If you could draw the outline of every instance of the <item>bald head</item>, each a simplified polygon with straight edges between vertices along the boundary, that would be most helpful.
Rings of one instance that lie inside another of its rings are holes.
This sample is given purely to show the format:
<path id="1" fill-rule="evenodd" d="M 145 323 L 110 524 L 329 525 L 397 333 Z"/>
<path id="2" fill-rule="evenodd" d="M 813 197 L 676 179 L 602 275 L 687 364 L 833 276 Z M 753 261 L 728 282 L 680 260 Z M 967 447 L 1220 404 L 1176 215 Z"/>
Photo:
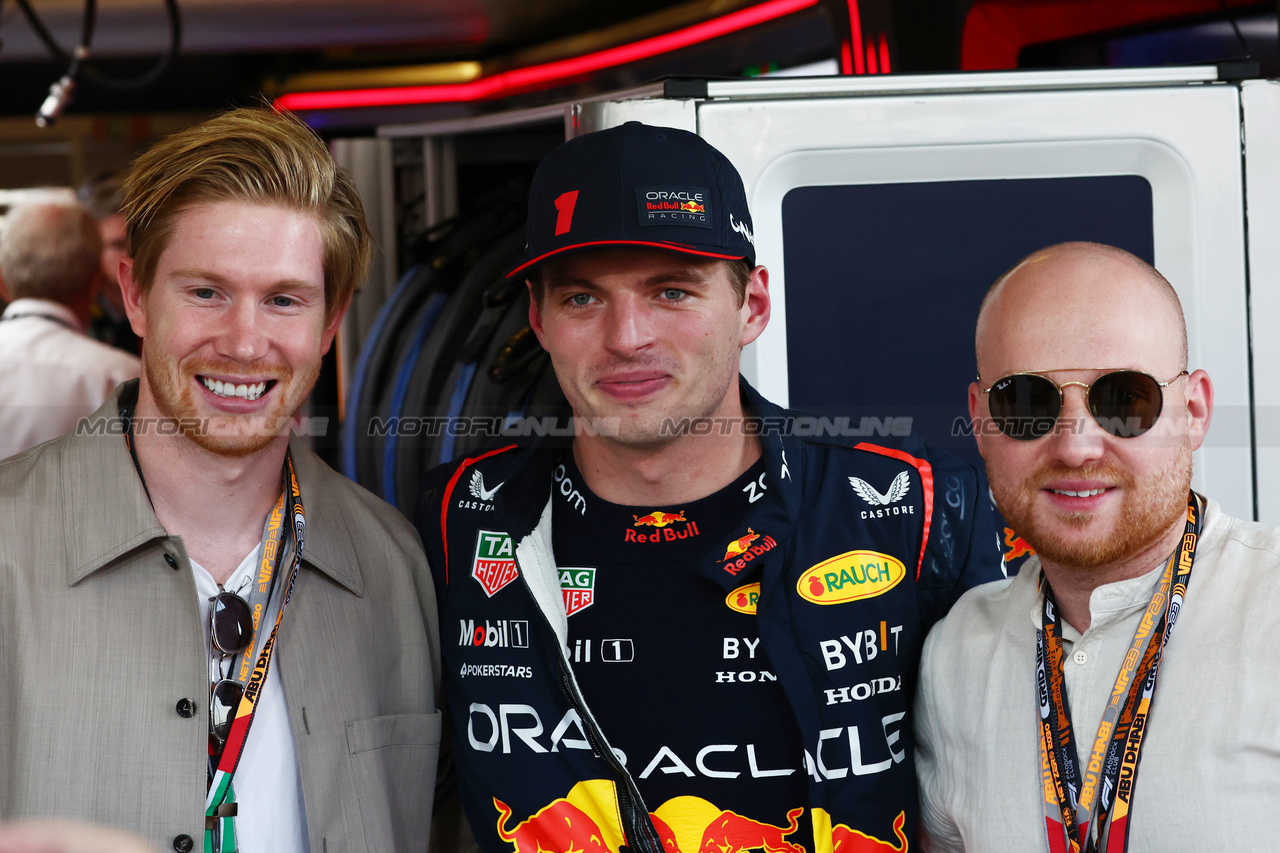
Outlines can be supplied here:
<path id="1" fill-rule="evenodd" d="M 1187 342 L 1185 321 L 1178 297 L 1169 282 L 1149 264 L 1124 250 L 1102 244 L 1078 242 L 1059 244 L 1034 252 L 1007 272 L 988 290 L 980 309 L 975 338 L 979 374 L 985 384 L 1012 372 L 1083 368 L 1139 368 L 1163 381 L 1187 366 Z"/>
<path id="2" fill-rule="evenodd" d="M 75 305 L 86 302 L 96 283 L 100 266 L 101 241 L 97 224 L 85 209 L 71 202 L 44 202 L 15 207 L 7 215 L 3 234 L 0 238 L 0 270 L 12 298 L 39 298 Z"/>

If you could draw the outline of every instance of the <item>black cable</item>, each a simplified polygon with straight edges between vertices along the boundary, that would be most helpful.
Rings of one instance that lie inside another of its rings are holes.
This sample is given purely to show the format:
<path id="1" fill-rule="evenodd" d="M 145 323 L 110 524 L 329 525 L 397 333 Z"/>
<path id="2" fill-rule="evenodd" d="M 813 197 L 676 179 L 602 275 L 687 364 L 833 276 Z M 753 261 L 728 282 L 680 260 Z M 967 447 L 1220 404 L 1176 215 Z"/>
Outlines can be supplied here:
<path id="1" fill-rule="evenodd" d="M 123 90 L 142 88 L 153 84 L 163 76 L 180 50 L 182 31 L 181 18 L 176 0 L 164 0 L 170 29 L 170 42 L 167 50 L 150 70 L 137 77 L 123 80 L 112 78 L 91 67 L 84 67 L 85 78 L 94 84 L 108 89 Z"/>
<path id="2" fill-rule="evenodd" d="M 54 55 L 58 59 L 64 62 L 70 62 L 71 58 L 56 42 L 29 4 L 28 0 L 16 0 L 18 6 L 39 38 Z"/>
<path id="3" fill-rule="evenodd" d="M 1252 55 L 1238 25 L 1235 15 L 1226 4 L 1226 0 L 1218 0 L 1219 5 L 1231 24 L 1233 31 L 1243 50 L 1245 59 L 1253 59 Z"/>
<path id="4" fill-rule="evenodd" d="M 78 72 L 86 80 L 106 89 L 123 90 L 143 88 L 152 84 L 163 75 L 180 49 L 182 25 L 176 0 L 164 0 L 170 31 L 170 45 L 155 66 L 145 73 L 135 78 L 119 79 L 109 77 L 91 66 L 79 64 L 87 58 L 96 19 L 96 0 L 87 0 L 82 30 L 81 44 L 76 53 L 83 52 L 83 56 L 69 55 L 56 41 L 35 12 L 28 0 L 16 0 L 19 7 L 39 38 L 56 58 L 71 65 L 67 75 L 74 80 Z"/>

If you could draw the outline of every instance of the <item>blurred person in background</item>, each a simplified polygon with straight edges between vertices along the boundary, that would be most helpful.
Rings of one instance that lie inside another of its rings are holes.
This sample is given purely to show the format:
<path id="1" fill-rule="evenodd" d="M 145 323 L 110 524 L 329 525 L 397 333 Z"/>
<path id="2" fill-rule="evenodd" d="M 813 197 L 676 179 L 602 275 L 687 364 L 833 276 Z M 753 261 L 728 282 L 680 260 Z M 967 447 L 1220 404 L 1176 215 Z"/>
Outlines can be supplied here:
<path id="1" fill-rule="evenodd" d="M 12 455 L 70 431 L 80 418 L 94 412 L 118 384 L 139 375 L 139 360 L 134 356 L 93 340 L 84 334 L 90 311 L 101 278 L 100 261 L 101 244 L 97 225 L 89 213 L 75 203 L 35 202 L 11 209 L 0 245 L 0 272 L 12 301 L 0 317 L 0 458 Z"/>
<path id="2" fill-rule="evenodd" d="M 103 172 L 84 182 L 78 190 L 78 198 L 97 222 L 102 243 L 101 262 L 103 281 L 98 294 L 91 307 L 88 334 L 95 339 L 139 356 L 141 343 L 133 331 L 126 315 L 118 279 L 119 263 L 127 255 L 126 226 L 123 211 L 123 190 L 120 176 L 113 172 Z"/>

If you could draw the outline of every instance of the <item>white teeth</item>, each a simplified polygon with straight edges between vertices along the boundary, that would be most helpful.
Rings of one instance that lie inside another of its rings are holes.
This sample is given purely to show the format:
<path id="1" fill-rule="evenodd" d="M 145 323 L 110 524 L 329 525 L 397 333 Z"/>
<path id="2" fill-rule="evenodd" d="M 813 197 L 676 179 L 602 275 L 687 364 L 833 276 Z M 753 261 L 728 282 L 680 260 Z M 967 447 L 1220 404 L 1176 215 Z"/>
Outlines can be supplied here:
<path id="1" fill-rule="evenodd" d="M 201 381 L 207 389 L 216 395 L 222 397 L 237 397 L 252 401 L 258 399 L 266 390 L 266 381 L 250 385 L 246 384 L 235 384 L 219 380 L 202 377 Z"/>
<path id="2" fill-rule="evenodd" d="M 1058 494 L 1074 497 L 1089 497 L 1101 494 L 1106 491 L 1104 488 L 1078 491 L 1053 489 L 1055 490 L 1051 490 Z"/>

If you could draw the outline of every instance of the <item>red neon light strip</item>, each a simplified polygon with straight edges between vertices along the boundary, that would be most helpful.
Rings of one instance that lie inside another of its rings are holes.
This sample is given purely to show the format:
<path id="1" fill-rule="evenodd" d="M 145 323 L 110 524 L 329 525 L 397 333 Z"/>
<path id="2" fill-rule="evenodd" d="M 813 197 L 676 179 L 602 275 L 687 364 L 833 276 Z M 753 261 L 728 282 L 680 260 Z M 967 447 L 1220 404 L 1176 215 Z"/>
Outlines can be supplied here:
<path id="1" fill-rule="evenodd" d="M 506 71 L 466 83 L 370 89 L 294 93 L 281 96 L 274 102 L 278 107 L 294 111 L 486 100 L 499 98 L 569 80 L 582 75 L 667 53 L 774 20 L 817 5 L 820 0 L 768 0 L 763 3 L 676 31 L 576 57 Z"/>
<path id="2" fill-rule="evenodd" d="M 885 74 L 890 73 L 890 55 L 886 37 L 884 33 L 881 33 L 879 39 L 879 59 L 880 73 Z"/>
<path id="3" fill-rule="evenodd" d="M 866 73 L 863 55 L 863 41 L 859 7 L 856 0 L 847 0 L 850 21 L 851 43 L 852 47 L 853 73 L 860 75 Z"/>

